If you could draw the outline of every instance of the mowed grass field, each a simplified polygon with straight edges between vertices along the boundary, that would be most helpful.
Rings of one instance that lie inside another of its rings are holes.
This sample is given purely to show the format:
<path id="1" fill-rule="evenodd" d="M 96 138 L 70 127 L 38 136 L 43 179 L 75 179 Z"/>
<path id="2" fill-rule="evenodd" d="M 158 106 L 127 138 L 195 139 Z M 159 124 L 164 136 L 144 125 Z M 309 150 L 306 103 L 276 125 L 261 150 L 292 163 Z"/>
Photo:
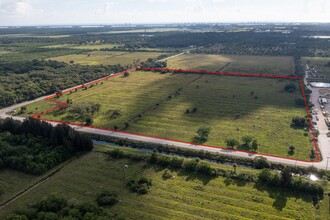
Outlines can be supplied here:
<path id="1" fill-rule="evenodd" d="M 302 159 L 308 159 L 311 147 L 310 138 L 304 129 L 294 129 L 290 127 L 292 118 L 296 116 L 302 117 L 306 115 L 305 108 L 295 106 L 295 99 L 302 96 L 298 81 L 245 77 L 239 77 L 193 74 L 163 74 L 151 72 L 137 72 L 131 72 L 128 77 L 118 76 L 86 90 L 80 90 L 71 94 L 66 94 L 59 99 L 64 102 L 69 98 L 74 102 L 68 109 L 56 111 L 43 116 L 44 118 L 81 124 L 86 122 L 82 118 L 71 111 L 76 106 L 88 104 L 100 104 L 100 111 L 93 116 L 93 125 L 97 127 L 112 129 L 116 126 L 121 130 L 126 130 L 135 133 L 191 142 L 196 135 L 196 131 L 201 127 L 210 127 L 211 131 L 208 140 L 205 144 L 216 146 L 225 146 L 225 140 L 229 138 L 241 139 L 245 135 L 251 135 L 257 139 L 260 145 L 257 152 Z M 284 86 L 290 83 L 294 83 L 298 90 L 294 93 L 288 93 L 284 91 Z M 288 155 L 288 148 L 292 143 L 296 148 L 294 155 Z M 238 149 L 247 150 L 242 144 Z M 125 123 L 129 123 L 129 127 L 125 129 Z M 193 108 L 197 108 L 196 112 L 192 113 Z M 113 112 L 120 112 L 114 117 Z M 189 110 L 189 115 L 185 112 Z"/>
<path id="2" fill-rule="evenodd" d="M 260 73 L 280 75 L 290 75 L 294 73 L 294 62 L 292 57 L 276 56 L 240 56 L 218 55 L 209 55 L 187 54 L 188 55 L 179 56 L 168 60 L 168 68 L 185 69 L 210 70 L 213 71 L 230 71 L 235 72 L 256 73 Z"/>
<path id="3" fill-rule="evenodd" d="M 141 61 L 145 61 L 149 58 L 155 58 L 163 54 L 164 53 L 152 52 L 122 52 L 100 51 L 91 51 L 93 52 L 88 52 L 81 54 L 73 54 L 62 56 L 50 58 L 48 59 L 53 60 L 57 60 L 55 61 L 70 63 L 70 61 L 74 61 L 75 64 L 88 65 L 101 65 L 99 64 L 108 65 L 116 65 L 114 64 L 128 65 L 132 64 L 134 61 L 140 59 Z"/>
<path id="4" fill-rule="evenodd" d="M 94 151 L 75 160 L 52 177 L 0 211 L 0 215 L 5 216 L 12 211 L 23 208 L 27 205 L 42 198 L 51 193 L 57 193 L 69 199 L 94 202 L 97 194 L 105 190 L 113 191 L 118 195 L 119 203 L 113 207 L 105 210 L 116 219 L 272 219 L 276 220 L 283 219 L 328 219 L 327 207 L 328 201 L 321 201 L 321 206 L 319 210 L 314 209 L 311 197 L 298 194 L 276 188 L 259 188 L 252 184 L 239 184 L 224 178 L 218 178 L 212 179 L 192 173 L 188 173 L 181 171 L 171 171 L 175 179 L 163 180 L 162 176 L 164 169 L 157 166 L 147 165 L 143 162 L 136 162 L 125 159 L 107 160 L 106 155 Z M 139 195 L 129 192 L 126 183 L 133 178 L 144 177 L 151 178 L 153 183 L 151 190 L 147 195 Z M 98 146 L 95 151 L 103 151 Z M 237 168 L 239 172 L 244 168 Z M 128 164 L 128 169 L 123 168 Z"/>

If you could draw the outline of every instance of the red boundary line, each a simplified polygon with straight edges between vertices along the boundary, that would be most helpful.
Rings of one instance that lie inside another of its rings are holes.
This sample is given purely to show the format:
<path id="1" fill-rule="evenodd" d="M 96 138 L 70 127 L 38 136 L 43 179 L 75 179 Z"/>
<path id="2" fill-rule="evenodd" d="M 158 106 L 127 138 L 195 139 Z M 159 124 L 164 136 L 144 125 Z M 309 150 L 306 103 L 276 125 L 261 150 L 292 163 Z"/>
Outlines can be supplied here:
<path id="1" fill-rule="evenodd" d="M 74 90 L 79 88 L 83 88 L 92 84 L 104 81 L 110 78 L 129 72 L 137 70 L 146 71 L 163 71 L 175 73 L 193 73 L 213 75 L 226 75 L 242 77 L 257 77 L 279 79 L 290 79 L 299 80 L 301 91 L 303 96 L 311 132 L 313 144 L 316 155 L 317 160 L 301 160 L 279 156 L 267 154 L 250 152 L 249 151 L 239 150 L 218 146 L 199 144 L 166 138 L 159 137 L 155 136 L 151 136 L 140 134 L 132 133 L 124 131 L 113 130 L 106 128 L 102 128 L 91 126 L 87 126 L 83 124 L 77 124 L 69 122 L 65 122 L 56 120 L 51 120 L 40 117 L 43 115 L 69 106 L 68 104 L 54 99 L 56 97 L 56 93 L 45 98 L 44 100 L 58 104 L 58 106 L 39 113 L 34 114 L 31 117 L 36 120 L 42 120 L 44 121 L 70 125 L 83 127 L 96 129 L 118 133 L 134 135 L 143 137 L 154 138 L 181 143 L 220 149 L 228 150 L 236 152 L 241 152 L 249 154 L 272 157 L 277 158 L 303 162 L 317 162 L 321 161 L 316 138 L 313 129 L 311 118 L 309 112 L 308 104 L 304 89 L 304 86 L 302 78 L 297 76 L 280 76 L 268 74 L 254 74 L 234 72 L 218 72 L 199 70 L 183 70 L 179 69 L 159 68 L 145 68 L 135 67 L 130 69 L 95 80 L 88 83 L 71 88 L 63 91 L 63 94 L 68 93 Z"/>

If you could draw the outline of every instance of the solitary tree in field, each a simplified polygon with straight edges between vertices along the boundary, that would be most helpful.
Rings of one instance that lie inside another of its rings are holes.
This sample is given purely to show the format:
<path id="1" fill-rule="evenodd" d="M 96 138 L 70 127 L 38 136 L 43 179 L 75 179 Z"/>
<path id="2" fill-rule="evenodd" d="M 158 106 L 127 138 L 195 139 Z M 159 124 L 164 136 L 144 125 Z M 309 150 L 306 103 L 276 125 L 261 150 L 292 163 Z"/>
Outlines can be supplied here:
<path id="1" fill-rule="evenodd" d="M 198 136 L 199 137 L 197 137 L 200 142 L 206 142 L 207 140 L 211 129 L 208 127 L 202 127 L 200 128 L 199 128 L 197 132 Z"/>
<path id="2" fill-rule="evenodd" d="M 258 149 L 258 144 L 257 139 L 254 139 L 252 142 L 251 147 L 251 151 L 256 152 Z"/>
<path id="3" fill-rule="evenodd" d="M 294 152 L 295 148 L 293 144 L 292 143 L 289 147 L 289 151 L 292 155 Z"/>
<path id="4" fill-rule="evenodd" d="M 250 146 L 250 144 L 254 139 L 254 137 L 249 135 L 244 135 L 242 138 L 242 140 L 246 146 Z"/>
<path id="5" fill-rule="evenodd" d="M 234 148 L 234 147 L 239 145 L 239 141 L 233 138 L 229 139 L 228 138 L 225 142 L 228 147 L 233 148 Z"/>
<path id="6" fill-rule="evenodd" d="M 238 165 L 235 163 L 232 165 L 233 167 L 235 175 L 237 172 Z"/>

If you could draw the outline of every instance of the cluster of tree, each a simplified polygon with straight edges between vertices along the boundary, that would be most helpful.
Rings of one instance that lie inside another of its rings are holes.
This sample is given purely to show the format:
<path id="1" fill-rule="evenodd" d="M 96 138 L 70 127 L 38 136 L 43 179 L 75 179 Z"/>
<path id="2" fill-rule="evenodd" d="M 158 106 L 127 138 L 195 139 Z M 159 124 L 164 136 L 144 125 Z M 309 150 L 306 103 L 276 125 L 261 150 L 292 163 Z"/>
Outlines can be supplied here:
<path id="1" fill-rule="evenodd" d="M 285 167 L 281 172 L 280 174 L 276 173 L 277 174 L 274 174 L 267 169 L 264 169 L 259 173 L 258 178 L 259 183 L 261 183 L 268 186 L 280 187 L 289 189 L 293 190 L 297 192 L 303 192 L 315 195 L 323 196 L 324 191 L 323 187 L 317 184 L 304 180 L 300 177 L 298 178 L 294 178 L 291 171 L 289 167 Z"/>
<path id="2" fill-rule="evenodd" d="M 302 128 L 306 127 L 307 123 L 307 121 L 305 117 L 293 117 L 292 120 L 291 126 L 295 128 Z"/>
<path id="3" fill-rule="evenodd" d="M 152 186 L 152 180 L 144 177 L 142 177 L 137 180 L 138 179 L 133 179 L 128 182 L 127 185 L 129 187 L 130 191 L 140 194 L 147 194 Z"/>
<path id="4" fill-rule="evenodd" d="M 54 127 L 49 123 L 31 119 L 27 119 L 22 122 L 8 118 L 0 121 L 0 168 L 5 169 L 7 168 L 21 171 L 27 173 L 39 175 L 43 173 L 80 152 L 84 152 L 91 151 L 93 147 L 92 141 L 86 136 L 79 133 L 67 125 L 62 125 L 60 124 Z"/>
<path id="5" fill-rule="evenodd" d="M 167 64 L 167 62 L 165 61 L 157 61 L 159 60 L 158 58 L 152 59 L 154 58 L 149 58 L 147 61 L 143 62 L 141 62 L 140 66 L 144 68 L 166 68 Z"/>
<path id="6" fill-rule="evenodd" d="M 94 219 L 108 219 L 110 218 L 104 209 L 98 206 L 91 202 L 83 202 L 67 200 L 67 199 L 61 196 L 53 194 L 48 196 L 43 199 L 32 204 L 26 209 L 18 210 L 16 214 L 9 215 L 5 220 L 21 220 L 44 219 L 75 219 L 79 220 Z M 101 197 L 103 198 L 101 203 L 104 204 L 103 202 L 110 203 L 107 197 L 104 201 L 103 195 Z M 118 200 L 112 198 L 110 202 L 115 204 Z M 107 196 L 107 194 L 104 195 Z"/>
<path id="7" fill-rule="evenodd" d="M 254 159 L 243 158 L 223 155 L 202 150 L 196 150 L 180 148 L 173 146 L 168 145 L 154 144 L 146 142 L 130 140 L 121 138 L 110 137 L 97 135 L 89 135 L 89 137 L 93 139 L 105 141 L 122 146 L 129 146 L 133 148 L 142 149 L 156 150 L 159 152 L 170 154 L 181 155 L 187 157 L 197 158 L 210 160 L 215 161 L 219 163 L 229 163 L 241 165 L 258 169 L 268 168 L 277 170 L 281 170 L 285 167 L 281 164 L 275 163 L 270 163 L 266 158 L 262 157 L 257 157 Z M 296 174 L 303 175 L 307 175 L 311 172 L 317 174 L 320 178 L 324 178 L 330 180 L 330 171 L 326 171 L 322 169 L 318 169 L 312 166 L 307 168 L 295 166 L 290 166 L 292 172 Z M 171 165 L 176 164 L 172 160 Z M 143 158 L 144 162 L 148 158 Z"/>
<path id="8" fill-rule="evenodd" d="M 257 150 L 259 146 L 257 139 L 256 140 L 253 136 L 247 135 L 245 135 L 241 138 L 244 146 L 249 148 L 249 150 L 254 152 L 257 151 Z M 232 148 L 236 147 L 240 145 L 240 143 L 237 139 L 233 138 L 228 138 L 230 139 L 226 139 L 225 142 L 228 147 Z"/>
<path id="9" fill-rule="evenodd" d="M 99 112 L 101 108 L 101 105 L 99 103 L 93 104 L 95 103 L 81 103 L 79 104 L 74 104 L 70 109 L 70 113 L 74 114 L 78 114 L 80 118 L 81 117 L 84 117 L 86 115 L 93 115 Z"/>
<path id="10" fill-rule="evenodd" d="M 120 65 L 102 66 L 92 66 L 70 65 L 64 63 L 53 61 L 46 61 L 35 60 L 31 61 L 7 62 L 0 62 L 0 75 L 1 79 L 0 84 L 0 107 L 11 105 L 20 102 L 33 99 L 40 96 L 53 93 L 57 91 L 100 78 L 116 72 L 122 71 L 124 67 Z"/>

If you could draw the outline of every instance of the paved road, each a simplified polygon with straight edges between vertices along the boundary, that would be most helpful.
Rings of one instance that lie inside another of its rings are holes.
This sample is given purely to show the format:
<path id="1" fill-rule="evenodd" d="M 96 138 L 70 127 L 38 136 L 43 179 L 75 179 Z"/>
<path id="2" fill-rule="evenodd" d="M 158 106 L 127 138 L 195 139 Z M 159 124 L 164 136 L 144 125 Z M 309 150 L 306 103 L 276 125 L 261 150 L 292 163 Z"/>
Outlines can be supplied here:
<path id="1" fill-rule="evenodd" d="M 89 133 L 121 138 L 126 138 L 134 140 L 141 141 L 158 144 L 162 144 L 171 145 L 184 148 L 198 150 L 205 150 L 211 152 L 218 153 L 230 156 L 234 156 L 246 158 L 253 158 L 257 155 L 251 153 L 234 151 L 232 150 L 208 147 L 199 145 L 184 143 L 156 138 L 148 137 L 137 135 L 118 132 L 111 131 L 107 131 L 94 128 L 89 128 L 78 126 L 71 126 L 75 129 L 81 132 Z M 314 166 L 318 168 L 325 169 L 326 167 L 326 160 L 319 162 L 305 162 L 292 160 L 270 156 L 265 156 L 269 161 L 279 163 L 290 165 L 295 165 L 305 167 L 310 166 Z M 326 137 L 325 131 L 320 129 L 321 133 L 319 137 L 319 147 L 324 158 L 330 155 L 330 139 Z M 46 97 L 41 97 L 35 100 L 22 103 L 0 110 L 0 118 L 12 117 L 11 116 L 6 114 L 8 112 L 25 105 L 41 100 Z M 312 100 L 316 107 L 319 108 L 318 101 L 318 90 L 313 88 L 309 88 L 313 91 L 312 96 Z M 320 117 L 319 126 L 321 127 L 323 126 L 322 122 L 325 122 Z M 13 117 L 13 118 L 18 120 L 22 120 L 25 118 L 19 117 Z M 56 122 L 51 124 L 56 125 Z"/>
<path id="2" fill-rule="evenodd" d="M 326 166 L 327 157 L 330 157 L 330 139 L 327 135 L 328 131 L 329 133 L 328 127 L 325 122 L 325 118 L 322 113 L 322 111 L 320 105 L 318 101 L 320 95 L 319 90 L 321 89 L 312 87 L 307 83 L 307 77 L 308 79 L 307 72 L 304 81 L 305 85 L 312 91 L 311 98 L 311 100 L 314 105 L 314 110 L 315 108 L 318 112 L 318 113 L 319 120 L 317 124 L 318 131 L 319 129 L 320 134 L 318 137 L 318 145 L 321 152 L 322 156 L 324 159 L 321 163 L 325 168 Z M 329 165 L 330 163 L 330 158 L 329 160 Z"/>

